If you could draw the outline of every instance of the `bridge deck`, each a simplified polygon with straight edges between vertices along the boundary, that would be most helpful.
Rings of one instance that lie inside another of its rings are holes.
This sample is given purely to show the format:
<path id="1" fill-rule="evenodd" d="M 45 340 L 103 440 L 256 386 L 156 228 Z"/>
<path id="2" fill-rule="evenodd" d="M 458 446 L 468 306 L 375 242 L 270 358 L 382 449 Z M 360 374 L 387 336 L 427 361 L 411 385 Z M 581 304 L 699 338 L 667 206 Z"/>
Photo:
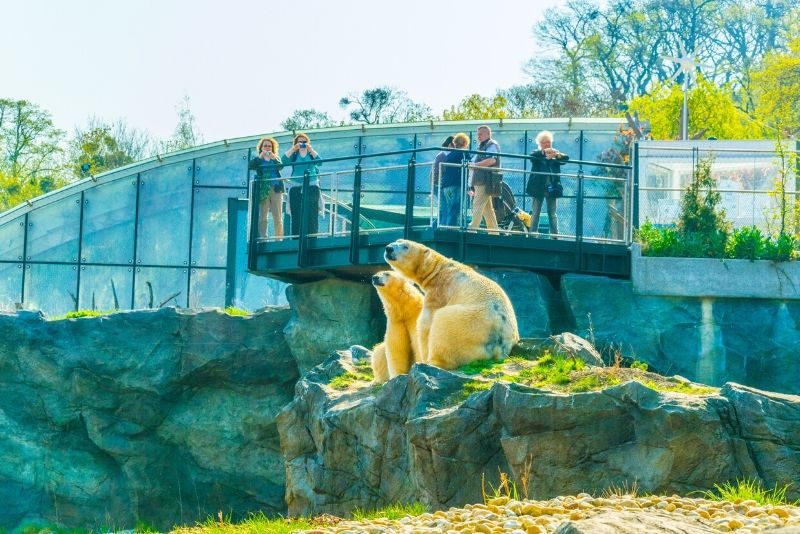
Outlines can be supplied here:
<path id="1" fill-rule="evenodd" d="M 425 244 L 447 256 L 475 267 L 509 268 L 528 270 L 554 275 L 572 272 L 627 278 L 630 274 L 630 251 L 624 243 L 605 243 L 580 240 L 553 239 L 515 234 L 509 235 L 493 235 L 427 227 L 415 227 L 406 232 L 402 229 L 362 232 L 357 235 L 357 246 L 351 246 L 351 234 L 328 237 L 308 237 L 302 251 L 298 238 L 258 243 L 250 271 L 255 274 L 267 276 L 289 282 L 305 282 L 332 276 L 354 279 L 363 279 L 388 266 L 383 258 L 384 247 L 394 240 L 404 237 Z"/>

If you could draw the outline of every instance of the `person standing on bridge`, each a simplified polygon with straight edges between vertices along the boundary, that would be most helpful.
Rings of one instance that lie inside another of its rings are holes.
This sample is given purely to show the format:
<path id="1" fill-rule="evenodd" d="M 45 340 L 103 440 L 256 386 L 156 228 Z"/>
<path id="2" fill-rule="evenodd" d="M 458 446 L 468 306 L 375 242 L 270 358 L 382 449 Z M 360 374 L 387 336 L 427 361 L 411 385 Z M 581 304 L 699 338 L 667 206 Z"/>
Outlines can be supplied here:
<path id="1" fill-rule="evenodd" d="M 473 205 L 473 217 L 469 227 L 474 230 L 478 228 L 485 217 L 486 228 L 490 230 L 499 229 L 491 197 L 496 194 L 492 189 L 497 172 L 490 169 L 500 167 L 500 157 L 490 155 L 500 153 L 500 146 L 491 136 L 492 132 L 489 126 L 484 125 L 477 128 L 477 136 L 480 143 L 478 150 L 487 154 L 476 154 L 473 158 L 472 166 L 479 167 L 473 170 L 471 184 L 474 190 Z"/>
<path id="2" fill-rule="evenodd" d="M 285 190 L 284 182 L 280 178 L 280 171 L 283 166 L 278 153 L 278 142 L 273 138 L 261 138 L 257 146 L 257 156 L 249 162 L 249 169 L 256 172 L 256 181 L 258 193 L 259 212 L 258 217 L 259 238 L 268 238 L 268 219 L 270 212 L 272 215 L 274 230 L 274 237 L 279 238 L 283 237 L 282 209 Z"/>
<path id="3" fill-rule="evenodd" d="M 460 226 L 461 204 L 463 187 L 462 178 L 462 162 L 468 157 L 466 152 L 453 150 L 449 152 L 442 162 L 444 164 L 441 171 L 439 217 L 439 226 Z M 470 142 L 469 136 L 464 133 L 457 133 L 453 139 L 453 147 L 462 150 L 468 149 Z"/>
<path id="4" fill-rule="evenodd" d="M 531 152 L 531 174 L 525 191 L 533 198 L 531 217 L 532 217 L 530 231 L 538 233 L 539 220 L 543 202 L 546 200 L 549 223 L 549 232 L 551 236 L 558 233 L 558 220 L 556 212 L 557 198 L 563 196 L 563 188 L 560 181 L 561 166 L 568 162 L 569 156 L 553 148 L 553 134 L 548 131 L 541 131 L 536 138 L 538 149 Z"/>
<path id="5" fill-rule="evenodd" d="M 305 195 L 308 196 L 308 212 L 304 214 L 307 222 L 307 234 L 316 234 L 319 230 L 319 219 L 318 215 L 320 199 L 320 187 L 318 166 L 321 164 L 314 162 L 320 157 L 311 145 L 310 139 L 305 133 L 299 133 L 294 136 L 292 147 L 285 153 L 284 164 L 292 166 L 292 185 L 289 190 L 289 210 L 291 221 L 292 236 L 300 235 L 301 221 L 300 215 Z M 303 191 L 303 177 L 307 170 L 310 176 L 309 185 L 309 191 Z"/>

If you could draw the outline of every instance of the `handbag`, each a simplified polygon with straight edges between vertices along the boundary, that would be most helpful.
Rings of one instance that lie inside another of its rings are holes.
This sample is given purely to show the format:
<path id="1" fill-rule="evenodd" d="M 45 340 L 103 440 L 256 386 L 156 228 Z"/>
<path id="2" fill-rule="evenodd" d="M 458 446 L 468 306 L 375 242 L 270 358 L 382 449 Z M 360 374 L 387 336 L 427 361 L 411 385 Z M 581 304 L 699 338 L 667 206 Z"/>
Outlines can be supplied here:
<path id="1" fill-rule="evenodd" d="M 552 198 L 558 198 L 563 197 L 563 185 L 559 182 L 551 182 L 547 184 L 546 189 L 548 196 Z"/>

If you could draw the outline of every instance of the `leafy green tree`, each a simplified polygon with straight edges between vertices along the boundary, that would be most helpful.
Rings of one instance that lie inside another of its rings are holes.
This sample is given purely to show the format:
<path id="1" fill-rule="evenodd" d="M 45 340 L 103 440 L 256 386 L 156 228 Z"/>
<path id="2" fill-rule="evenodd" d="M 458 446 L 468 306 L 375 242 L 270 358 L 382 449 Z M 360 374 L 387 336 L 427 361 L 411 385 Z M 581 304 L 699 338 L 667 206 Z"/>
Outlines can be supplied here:
<path id="1" fill-rule="evenodd" d="M 5 211 L 26 201 L 42 195 L 48 192 L 61 187 L 67 185 L 67 181 L 61 177 L 53 176 L 47 176 L 41 179 L 35 177 L 23 180 L 18 177 L 11 174 L 7 170 L 0 169 L 0 212 Z"/>
<path id="2" fill-rule="evenodd" d="M 493 97 L 484 97 L 478 94 L 472 94 L 461 101 L 458 106 L 452 106 L 450 110 L 445 110 L 443 113 L 444 120 L 473 120 L 488 119 L 509 118 L 509 113 L 507 109 L 508 102 L 503 96 L 497 95 Z"/>
<path id="3" fill-rule="evenodd" d="M 189 106 L 190 100 L 189 96 L 184 96 L 180 103 L 175 107 L 178 115 L 178 123 L 175 129 L 173 136 L 169 139 L 160 143 L 161 150 L 164 152 L 171 152 L 191 148 L 203 142 L 203 137 L 197 128 L 195 116 L 191 111 Z"/>
<path id="4" fill-rule="evenodd" d="M 689 135 L 701 133 L 705 136 L 712 136 L 722 139 L 750 139 L 763 137 L 763 128 L 736 105 L 731 90 L 726 87 L 719 88 L 713 83 L 699 75 L 695 87 L 691 88 L 688 101 L 689 109 Z M 638 111 L 640 115 L 651 122 L 653 139 L 674 139 L 679 137 L 679 125 L 684 93 L 679 83 L 659 84 L 649 95 L 633 98 L 628 105 L 630 112 Z"/>
<path id="5" fill-rule="evenodd" d="M 761 68 L 753 73 L 754 90 L 756 101 L 756 114 L 764 122 L 788 135 L 795 135 L 800 133 L 800 37 L 791 42 L 787 52 L 774 51 L 766 57 Z"/>
<path id="6" fill-rule="evenodd" d="M 327 112 L 319 111 L 315 109 L 300 109 L 294 111 L 291 116 L 281 122 L 281 127 L 286 130 L 294 131 L 329 127 L 336 126 L 337 122 L 329 116 Z"/>
<path id="7" fill-rule="evenodd" d="M 71 143 L 70 151 L 72 155 L 71 162 L 74 175 L 78 177 L 83 177 L 96 175 L 133 162 L 134 158 L 125 152 L 114 137 L 105 128 L 94 128 L 87 131 L 78 131 Z"/>
<path id="8" fill-rule="evenodd" d="M 0 99 L 0 168 L 9 175 L 23 182 L 38 179 L 53 180 L 63 172 L 63 150 L 61 146 L 65 133 L 53 125 L 50 114 L 35 104 L 25 100 Z"/>
<path id="9" fill-rule="evenodd" d="M 340 99 L 339 104 L 341 108 L 348 110 L 350 118 L 356 123 L 373 124 L 410 122 L 433 119 L 432 110 L 426 105 L 412 101 L 405 92 L 389 87 L 384 86 L 365 90 L 360 93 L 352 93 Z"/>

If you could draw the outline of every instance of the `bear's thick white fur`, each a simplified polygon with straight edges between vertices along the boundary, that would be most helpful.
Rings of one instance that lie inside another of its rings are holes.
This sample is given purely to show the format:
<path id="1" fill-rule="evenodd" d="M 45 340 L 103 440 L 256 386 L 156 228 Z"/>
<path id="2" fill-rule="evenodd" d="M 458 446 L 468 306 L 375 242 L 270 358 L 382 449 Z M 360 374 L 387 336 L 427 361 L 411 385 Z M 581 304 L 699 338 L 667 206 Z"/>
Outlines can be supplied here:
<path id="1" fill-rule="evenodd" d="M 419 361 L 420 351 L 417 330 L 417 322 L 423 306 L 423 296 L 419 289 L 396 272 L 382 271 L 372 277 L 372 282 L 383 305 L 387 320 L 387 324 L 384 341 L 373 348 L 372 365 L 375 382 L 381 383 L 402 374 L 406 374 L 414 363 Z"/>
<path id="2" fill-rule="evenodd" d="M 454 369 L 476 360 L 505 358 L 519 339 L 516 317 L 509 298 L 499 285 L 465 265 L 451 259 L 419 243 L 401 239 L 386 246 L 384 257 L 391 266 L 405 277 L 419 285 L 424 293 L 423 309 L 418 320 L 417 328 L 420 346 L 420 361 L 445 369 Z"/>

